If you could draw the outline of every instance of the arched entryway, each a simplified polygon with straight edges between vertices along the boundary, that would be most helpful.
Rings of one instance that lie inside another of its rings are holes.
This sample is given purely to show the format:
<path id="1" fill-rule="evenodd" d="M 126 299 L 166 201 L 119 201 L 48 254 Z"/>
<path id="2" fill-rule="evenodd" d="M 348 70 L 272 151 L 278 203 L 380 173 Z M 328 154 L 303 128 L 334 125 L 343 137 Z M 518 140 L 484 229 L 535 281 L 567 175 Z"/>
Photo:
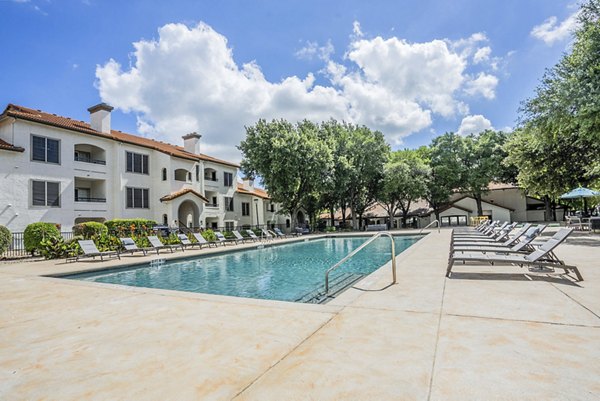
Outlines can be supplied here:
<path id="1" fill-rule="evenodd" d="M 198 205 L 194 201 L 188 200 L 184 200 L 180 205 L 178 209 L 178 220 L 179 224 L 190 228 L 195 227 L 199 225 L 199 218 L 200 214 Z"/>
<path id="2" fill-rule="evenodd" d="M 303 212 L 302 211 L 298 211 L 297 216 L 297 222 L 300 227 L 304 226 L 305 222 L 305 216 Z"/>

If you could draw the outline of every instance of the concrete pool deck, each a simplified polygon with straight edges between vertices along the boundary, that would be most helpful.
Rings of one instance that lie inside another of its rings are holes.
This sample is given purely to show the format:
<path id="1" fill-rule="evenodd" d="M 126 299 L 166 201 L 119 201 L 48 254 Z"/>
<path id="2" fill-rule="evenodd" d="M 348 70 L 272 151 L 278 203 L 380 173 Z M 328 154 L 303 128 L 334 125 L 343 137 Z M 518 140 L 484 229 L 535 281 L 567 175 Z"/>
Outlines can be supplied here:
<path id="1" fill-rule="evenodd" d="M 123 256 L 122 261 L 65 263 L 54 261 L 0 264 L 0 400 L 232 400 L 600 400 L 600 236 L 576 236 L 557 248 L 559 258 L 578 266 L 585 280 L 579 283 L 563 275 L 525 274 L 527 270 L 510 266 L 456 265 L 451 279 L 444 278 L 451 230 L 435 231 L 398 256 L 398 284 L 391 286 L 389 263 L 326 305 L 310 305 L 109 285 L 48 277 L 44 275 L 139 262 L 147 259 Z"/>

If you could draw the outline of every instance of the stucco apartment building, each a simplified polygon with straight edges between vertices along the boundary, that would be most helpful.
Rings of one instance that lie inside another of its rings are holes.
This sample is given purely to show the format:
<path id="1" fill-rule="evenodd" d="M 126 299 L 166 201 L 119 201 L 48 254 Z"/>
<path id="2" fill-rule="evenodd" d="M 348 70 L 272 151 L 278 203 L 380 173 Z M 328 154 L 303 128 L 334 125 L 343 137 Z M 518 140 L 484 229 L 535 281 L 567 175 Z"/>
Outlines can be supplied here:
<path id="1" fill-rule="evenodd" d="M 69 231 L 74 224 L 85 221 L 103 221 L 115 218 L 147 218 L 164 225 L 208 228 L 217 227 L 228 229 L 267 224 L 289 225 L 289 217 L 278 214 L 278 205 L 272 203 L 267 193 L 248 181 L 238 182 L 237 175 L 239 166 L 235 163 L 215 158 L 201 153 L 201 136 L 196 133 L 184 134 L 182 147 L 114 130 L 111 126 L 111 106 L 100 104 L 89 108 L 90 122 L 84 122 L 25 107 L 9 104 L 0 117 L 0 223 L 14 232 L 23 231 L 28 224 L 40 221 L 58 223 L 63 231 Z"/>

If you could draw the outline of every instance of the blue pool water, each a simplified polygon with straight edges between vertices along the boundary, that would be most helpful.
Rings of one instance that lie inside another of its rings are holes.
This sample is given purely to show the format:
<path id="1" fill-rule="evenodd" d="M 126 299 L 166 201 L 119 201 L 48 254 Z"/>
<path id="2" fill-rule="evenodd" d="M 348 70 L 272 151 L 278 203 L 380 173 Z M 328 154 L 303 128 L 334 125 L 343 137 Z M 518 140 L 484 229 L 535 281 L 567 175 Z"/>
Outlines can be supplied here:
<path id="1" fill-rule="evenodd" d="M 119 270 L 112 270 L 67 276 L 66 278 L 133 286 L 245 297 L 289 301 L 296 301 L 310 292 L 323 287 L 325 271 L 363 243 L 369 237 L 331 237 L 326 238 L 231 252 L 170 261 L 160 265 L 152 266 L 148 263 Z M 338 276 L 350 273 L 367 275 L 391 260 L 390 242 L 388 238 L 381 237 L 369 245 L 344 264 L 332 274 L 332 281 Z M 394 236 L 396 255 L 405 250 L 422 237 L 416 236 Z"/>

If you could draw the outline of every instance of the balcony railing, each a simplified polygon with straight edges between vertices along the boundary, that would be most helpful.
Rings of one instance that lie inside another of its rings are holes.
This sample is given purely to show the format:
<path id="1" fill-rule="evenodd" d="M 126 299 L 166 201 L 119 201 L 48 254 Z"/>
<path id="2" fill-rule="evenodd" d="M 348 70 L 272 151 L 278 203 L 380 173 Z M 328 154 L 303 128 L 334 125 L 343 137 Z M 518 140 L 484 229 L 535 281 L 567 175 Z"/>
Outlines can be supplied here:
<path id="1" fill-rule="evenodd" d="M 104 203 L 106 202 L 106 198 L 92 197 L 75 197 L 75 202 L 89 202 L 100 203 Z"/>
<path id="2" fill-rule="evenodd" d="M 218 206 L 218 203 L 210 203 L 206 204 L 206 207 L 217 208 L 218 208 L 219 204 Z"/>
<path id="3" fill-rule="evenodd" d="M 74 161 L 77 161 L 82 162 L 95 164 L 106 165 L 106 161 L 102 160 L 93 159 L 88 157 L 74 156 Z"/>
<path id="4" fill-rule="evenodd" d="M 210 176 L 204 176 L 204 180 L 208 181 L 217 182 L 218 182 L 218 178 L 214 177 L 214 178 Z"/>

